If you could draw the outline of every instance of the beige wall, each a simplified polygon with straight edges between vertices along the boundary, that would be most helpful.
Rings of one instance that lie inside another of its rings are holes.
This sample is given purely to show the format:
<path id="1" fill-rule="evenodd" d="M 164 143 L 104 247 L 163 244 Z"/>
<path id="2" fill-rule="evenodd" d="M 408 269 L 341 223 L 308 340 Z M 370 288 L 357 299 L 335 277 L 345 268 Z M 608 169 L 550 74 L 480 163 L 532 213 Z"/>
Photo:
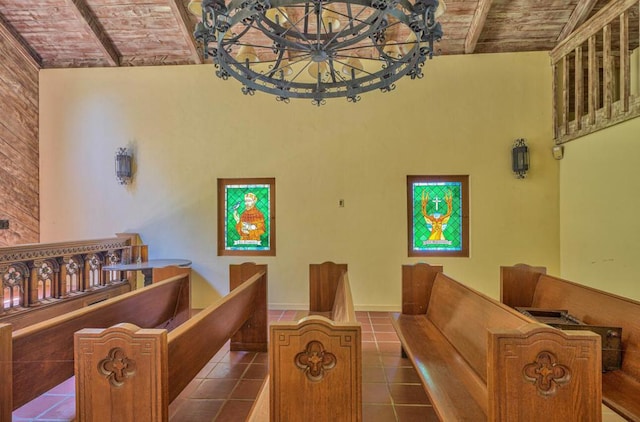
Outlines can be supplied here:
<path id="1" fill-rule="evenodd" d="M 640 178 L 638 170 L 640 119 L 634 119 L 568 143 L 565 147 L 565 154 L 560 167 L 561 271 L 564 278 L 635 299 L 640 301 L 640 284 L 637 279 L 640 272 L 639 256 L 640 220 L 637 215 L 640 204 Z"/>
<path id="2" fill-rule="evenodd" d="M 180 67 L 50 70 L 41 72 L 41 173 L 42 241 L 108 236 L 121 231 L 139 232 L 155 258 L 190 258 L 196 274 L 194 306 L 203 306 L 227 291 L 228 265 L 243 259 L 216 256 L 216 178 L 226 177 L 276 177 L 277 198 L 277 257 L 250 259 L 269 265 L 270 301 L 273 307 L 308 307 L 308 264 L 330 260 L 348 263 L 356 306 L 368 309 L 399 309 L 401 265 L 421 261 L 407 258 L 406 175 L 470 174 L 470 258 L 422 260 L 445 265 L 446 273 L 497 298 L 499 291 L 499 266 L 523 261 L 548 266 L 551 273 L 559 272 L 558 163 L 551 158 L 551 73 L 547 53 L 439 57 L 426 63 L 424 80 L 400 82 L 394 93 L 366 93 L 358 105 L 337 99 L 318 109 L 305 100 L 282 105 L 269 96 L 244 97 L 237 82 L 217 80 L 212 65 Z M 113 153 L 123 145 L 134 149 L 138 168 L 133 186 L 118 186 L 113 173 Z M 526 180 L 516 180 L 510 170 L 510 151 L 514 138 L 526 137 L 532 149 L 532 170 Z M 345 208 L 337 206 L 340 199 L 345 199 Z"/>

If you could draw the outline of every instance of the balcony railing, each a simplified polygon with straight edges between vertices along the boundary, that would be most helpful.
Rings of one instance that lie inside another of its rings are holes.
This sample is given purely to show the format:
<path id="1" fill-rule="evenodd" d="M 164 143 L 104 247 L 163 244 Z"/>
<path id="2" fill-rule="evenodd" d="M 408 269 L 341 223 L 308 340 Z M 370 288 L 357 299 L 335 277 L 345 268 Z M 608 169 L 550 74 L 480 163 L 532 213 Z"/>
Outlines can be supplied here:
<path id="1" fill-rule="evenodd" d="M 640 115 L 639 47 L 640 41 L 640 0 L 617 0 L 611 2 L 559 44 L 550 54 L 554 73 L 554 116 L 555 142 L 560 144 L 635 117 Z"/>
<path id="2" fill-rule="evenodd" d="M 125 234 L 114 238 L 83 241 L 28 245 L 0 248 L 0 281 L 2 285 L 2 307 L 0 307 L 0 318 L 10 314 L 21 313 L 32 309 L 62 301 L 66 299 L 109 286 L 126 282 L 125 273 L 118 271 L 102 271 L 103 266 L 130 262 L 138 257 L 141 250 L 145 252 L 146 246 L 138 245 L 136 234 Z"/>

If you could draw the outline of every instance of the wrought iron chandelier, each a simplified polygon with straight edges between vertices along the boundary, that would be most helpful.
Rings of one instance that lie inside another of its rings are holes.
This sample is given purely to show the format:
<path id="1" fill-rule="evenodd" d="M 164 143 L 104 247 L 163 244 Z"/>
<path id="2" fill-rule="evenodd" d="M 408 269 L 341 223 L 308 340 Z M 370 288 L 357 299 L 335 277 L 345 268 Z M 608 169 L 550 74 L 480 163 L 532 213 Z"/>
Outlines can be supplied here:
<path id="1" fill-rule="evenodd" d="M 288 103 L 291 98 L 309 98 L 315 106 L 324 104 L 327 98 L 346 97 L 349 102 L 359 102 L 361 93 L 379 89 L 384 92 L 393 91 L 397 80 L 405 76 L 415 79 L 423 77 L 422 68 L 427 57 L 433 58 L 435 42 L 440 40 L 443 34 L 438 18 L 445 10 L 444 0 L 190 0 L 189 11 L 201 17 L 193 35 L 202 49 L 204 58 L 212 58 L 217 76 L 225 80 L 232 76 L 243 84 L 242 93 L 253 96 L 256 90 L 274 94 L 277 100 Z"/>

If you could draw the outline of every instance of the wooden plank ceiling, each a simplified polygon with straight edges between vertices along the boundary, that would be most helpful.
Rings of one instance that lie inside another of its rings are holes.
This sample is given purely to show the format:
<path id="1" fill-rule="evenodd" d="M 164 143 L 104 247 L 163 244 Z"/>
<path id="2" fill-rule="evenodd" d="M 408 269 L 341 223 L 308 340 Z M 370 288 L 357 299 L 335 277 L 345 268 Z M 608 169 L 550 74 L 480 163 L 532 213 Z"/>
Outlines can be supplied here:
<path id="1" fill-rule="evenodd" d="M 16 38 L 43 68 L 129 66 L 187 64 L 202 63 L 201 57 L 191 34 L 197 19 L 186 11 L 188 0 L 40 0 L 36 1 L 16 0 L 0 0 L 0 23 L 8 27 Z M 562 39 L 611 0 L 446 0 L 447 11 L 440 19 L 445 35 L 438 48 L 442 55 L 552 50 Z"/>

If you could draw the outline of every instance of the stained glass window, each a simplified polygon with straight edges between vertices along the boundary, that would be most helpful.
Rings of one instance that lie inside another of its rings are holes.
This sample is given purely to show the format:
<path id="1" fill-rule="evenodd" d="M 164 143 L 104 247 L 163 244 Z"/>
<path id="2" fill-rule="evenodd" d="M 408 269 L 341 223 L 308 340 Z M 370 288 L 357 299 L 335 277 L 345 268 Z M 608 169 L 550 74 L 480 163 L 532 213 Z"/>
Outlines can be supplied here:
<path id="1" fill-rule="evenodd" d="M 219 232 L 218 255 L 275 255 L 275 179 L 218 179 L 218 197 L 219 203 L 218 228 Z"/>
<path id="2" fill-rule="evenodd" d="M 407 176 L 409 233 L 409 256 L 469 256 L 468 251 L 468 176 Z"/>

